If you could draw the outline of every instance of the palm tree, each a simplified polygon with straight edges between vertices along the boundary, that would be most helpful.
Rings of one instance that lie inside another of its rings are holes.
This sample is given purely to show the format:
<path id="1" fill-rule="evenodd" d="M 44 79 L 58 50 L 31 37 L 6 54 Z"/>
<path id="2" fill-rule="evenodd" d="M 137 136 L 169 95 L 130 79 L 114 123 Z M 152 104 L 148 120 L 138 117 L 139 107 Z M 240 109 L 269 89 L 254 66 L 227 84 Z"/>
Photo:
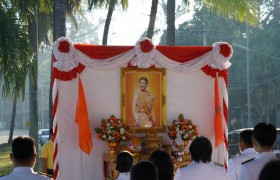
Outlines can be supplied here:
<path id="1" fill-rule="evenodd" d="M 55 41 L 59 38 L 64 36 L 65 38 L 66 34 L 66 0 L 54 0 L 53 3 L 53 41 Z M 53 125 L 52 110 L 53 106 L 52 97 L 52 69 L 53 63 L 51 59 L 51 66 L 50 71 L 51 76 L 50 79 L 49 98 L 49 127 L 51 128 Z"/>
<path id="2" fill-rule="evenodd" d="M 54 0 L 53 3 L 53 41 L 55 41 L 59 38 L 63 36 L 65 37 L 66 35 L 66 14 L 67 16 L 68 14 L 75 23 L 75 18 L 73 14 L 75 11 L 79 10 L 80 4 L 81 4 L 81 0 Z M 52 68 L 49 69 L 51 69 L 50 85 L 49 94 L 49 127 L 52 127 L 53 125 L 52 110 L 53 106 L 52 97 Z M 51 61 L 51 67 L 53 65 Z"/>
<path id="3" fill-rule="evenodd" d="M 174 46 L 175 44 L 175 9 L 176 4 L 175 0 L 167 0 L 167 45 L 172 46 L 170 45 Z"/>
<path id="4" fill-rule="evenodd" d="M 246 21 L 244 22 L 248 23 L 253 26 L 257 24 L 259 19 L 259 5 L 257 1 L 253 0 L 238 0 L 240 1 L 232 0 L 219 0 L 221 1 L 213 0 L 198 0 L 199 3 L 209 9 L 225 17 L 231 18 L 231 17 L 241 22 Z M 167 0 L 167 45 L 175 45 L 175 0 Z M 183 5 L 188 5 L 189 1 L 190 0 L 182 0 Z"/>
<path id="5" fill-rule="evenodd" d="M 154 32 L 155 23 L 157 11 L 158 4 L 158 0 L 152 0 L 151 12 L 150 13 L 150 17 L 147 33 L 147 37 L 151 39 L 152 39 Z"/>
<path id="6" fill-rule="evenodd" d="M 29 44 L 27 30 L 24 25 L 22 25 L 17 17 L 16 13 L 8 5 L 7 1 L 1 0 L 0 3 L 0 40 L 0 80 L 4 82 L 2 83 L 3 95 L 5 97 L 10 97 L 13 101 L 13 107 L 11 119 L 9 138 L 8 143 L 11 144 L 13 137 L 14 126 L 16 110 L 16 102 L 20 97 L 24 98 L 25 85 L 31 58 L 32 56 L 32 52 Z"/>
<path id="7" fill-rule="evenodd" d="M 120 3 L 122 6 L 123 10 L 126 10 L 128 7 L 128 0 L 94 0 L 88 0 L 89 7 L 90 11 L 94 6 L 102 7 L 105 6 L 106 8 L 108 7 L 107 17 L 105 23 L 104 30 L 103 34 L 102 45 L 107 45 L 107 44 L 109 29 L 112 17 L 115 6 Z"/>
<path id="8" fill-rule="evenodd" d="M 11 6 L 18 15 L 20 20 L 24 25 L 28 27 L 29 44 L 30 44 L 33 55 L 31 59 L 31 63 L 29 65 L 29 111 L 30 121 L 29 132 L 29 136 L 33 137 L 36 143 L 37 149 L 39 144 L 38 139 L 38 89 L 37 85 L 38 71 L 38 64 L 37 60 L 38 56 L 38 43 L 44 41 L 48 42 L 48 32 L 47 28 L 50 24 L 51 14 L 52 9 L 51 8 L 51 0 L 11 0 Z M 38 22 L 40 22 L 40 28 L 38 28 Z"/>
<path id="9" fill-rule="evenodd" d="M 66 15 L 70 16 L 70 17 L 76 24 L 74 14 L 74 12 L 78 11 L 81 3 L 81 0 L 53 0 L 53 41 L 54 41 L 63 36 L 65 37 L 66 35 Z"/>

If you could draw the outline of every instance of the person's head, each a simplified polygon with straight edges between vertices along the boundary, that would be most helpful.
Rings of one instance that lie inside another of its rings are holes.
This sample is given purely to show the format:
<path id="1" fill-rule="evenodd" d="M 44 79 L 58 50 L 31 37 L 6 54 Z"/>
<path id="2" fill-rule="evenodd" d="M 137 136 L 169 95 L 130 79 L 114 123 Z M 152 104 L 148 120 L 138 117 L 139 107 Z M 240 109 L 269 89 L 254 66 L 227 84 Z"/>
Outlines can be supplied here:
<path id="1" fill-rule="evenodd" d="M 141 161 L 134 165 L 133 164 L 130 175 L 130 180 L 156 180 L 158 179 L 158 175 L 156 167 L 152 162 L 148 161 Z"/>
<path id="2" fill-rule="evenodd" d="M 145 91 L 148 84 L 148 79 L 145 77 L 141 77 L 139 80 L 139 87 L 141 91 Z"/>
<path id="3" fill-rule="evenodd" d="M 266 123 L 262 122 L 263 123 L 259 123 L 254 127 L 253 134 L 253 145 L 256 151 L 260 153 L 261 152 L 267 151 L 271 151 L 273 147 L 276 140 L 277 132 L 276 128 L 271 124 Z"/>
<path id="4" fill-rule="evenodd" d="M 116 170 L 121 173 L 128 172 L 129 172 L 131 167 L 132 167 L 134 159 L 131 153 L 127 151 L 123 151 L 119 153 L 118 154 L 116 157 Z"/>
<path id="5" fill-rule="evenodd" d="M 149 161 L 153 162 L 157 168 L 158 172 L 158 180 L 173 180 L 174 172 L 174 167 L 171 156 L 165 151 L 161 150 L 155 150 L 149 157 Z"/>
<path id="6" fill-rule="evenodd" d="M 189 150 L 189 151 L 191 155 L 192 160 L 196 162 L 200 162 L 207 163 L 211 161 L 212 149 L 212 147 L 211 142 L 205 137 L 201 136 L 196 138 L 195 138 L 190 145 Z"/>
<path id="7" fill-rule="evenodd" d="M 15 138 L 12 143 L 12 152 L 10 155 L 10 157 L 13 162 L 13 164 L 15 167 L 20 166 L 26 166 L 33 167 L 35 163 L 37 153 L 36 152 L 35 144 L 34 139 L 30 137 L 21 136 L 16 138 Z"/>
<path id="8" fill-rule="evenodd" d="M 253 148 L 252 135 L 253 137 L 253 130 L 247 129 L 248 130 L 244 130 L 240 133 L 239 138 L 240 136 L 239 146 L 241 151 L 243 151 L 248 148 Z"/>
<path id="9" fill-rule="evenodd" d="M 272 161 L 266 164 L 261 171 L 259 176 L 259 180 L 279 180 L 280 178 L 280 160 L 274 160 L 276 161 Z"/>

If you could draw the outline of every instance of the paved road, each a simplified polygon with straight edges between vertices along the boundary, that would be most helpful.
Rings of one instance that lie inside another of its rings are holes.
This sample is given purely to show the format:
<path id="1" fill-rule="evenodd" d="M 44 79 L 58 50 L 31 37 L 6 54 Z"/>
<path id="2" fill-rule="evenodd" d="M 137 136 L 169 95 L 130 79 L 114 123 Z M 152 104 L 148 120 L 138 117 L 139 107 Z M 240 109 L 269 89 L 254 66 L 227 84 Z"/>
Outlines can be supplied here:
<path id="1" fill-rule="evenodd" d="M 9 132 L 8 130 L 0 130 L 0 144 L 6 143 L 8 142 Z M 25 135 L 27 136 L 29 134 L 28 130 L 15 130 L 14 132 L 14 136 L 13 136 L 14 138 L 18 136 Z"/>

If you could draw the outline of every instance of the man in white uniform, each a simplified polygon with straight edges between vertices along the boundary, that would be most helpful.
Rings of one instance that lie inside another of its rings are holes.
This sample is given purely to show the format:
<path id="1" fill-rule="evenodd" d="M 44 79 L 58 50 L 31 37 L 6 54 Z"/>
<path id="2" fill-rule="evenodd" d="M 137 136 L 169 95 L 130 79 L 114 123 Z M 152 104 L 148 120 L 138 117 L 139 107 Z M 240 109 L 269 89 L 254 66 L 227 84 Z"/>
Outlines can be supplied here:
<path id="1" fill-rule="evenodd" d="M 276 138 L 277 132 L 275 127 L 271 124 L 263 123 L 259 123 L 254 127 L 253 134 L 253 145 L 255 149 L 259 154 L 253 159 L 243 162 L 241 166 L 240 171 L 238 178 L 238 180 L 258 180 L 259 176 L 260 173 L 265 164 L 272 160 L 276 160 L 277 158 L 273 152 L 272 153 L 272 149 L 276 140 Z"/>
<path id="2" fill-rule="evenodd" d="M 239 149 L 240 147 L 241 154 L 237 155 L 233 157 L 229 160 L 229 165 L 227 171 L 228 175 L 230 180 L 237 180 L 240 169 L 241 163 L 242 163 L 257 156 L 257 154 L 253 147 L 252 139 L 253 131 L 248 129 L 249 130 L 243 130 L 240 134 Z"/>
<path id="3" fill-rule="evenodd" d="M 120 173 L 117 179 L 115 180 L 130 180 L 130 170 L 133 164 L 134 160 L 133 156 L 130 152 L 126 151 L 123 151 L 119 153 L 118 154 L 116 157 L 116 170 Z"/>
<path id="4" fill-rule="evenodd" d="M 0 177 L 0 180 L 50 180 L 52 179 L 44 175 L 39 174 L 33 171 L 33 168 L 35 163 L 37 152 L 36 154 L 35 143 L 33 139 L 31 139 L 33 138 L 20 136 L 20 137 L 15 138 L 12 143 L 12 152 L 10 156 L 13 163 L 14 169 L 12 173 L 2 177 Z"/>
<path id="5" fill-rule="evenodd" d="M 177 170 L 174 180 L 228 180 L 228 175 L 227 177 L 226 171 L 224 167 L 220 165 L 217 165 L 211 162 L 212 148 L 211 142 L 205 137 L 201 136 L 202 137 L 197 137 L 191 144 L 189 148 L 189 151 L 191 155 L 192 161 L 193 162 L 189 165 L 184 167 Z"/>

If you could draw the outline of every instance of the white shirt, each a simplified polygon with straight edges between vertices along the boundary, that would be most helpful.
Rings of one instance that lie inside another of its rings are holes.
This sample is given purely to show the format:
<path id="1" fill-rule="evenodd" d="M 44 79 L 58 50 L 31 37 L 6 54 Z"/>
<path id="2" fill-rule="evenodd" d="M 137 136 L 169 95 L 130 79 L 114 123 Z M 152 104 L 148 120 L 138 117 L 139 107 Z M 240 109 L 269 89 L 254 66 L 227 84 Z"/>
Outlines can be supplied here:
<path id="1" fill-rule="evenodd" d="M 178 169 L 175 175 L 174 180 L 228 180 L 228 176 L 227 176 L 225 168 L 221 166 L 215 164 L 211 162 L 212 163 L 206 163 L 198 162 L 200 163 L 194 162 L 193 162 L 187 166 Z"/>
<path id="2" fill-rule="evenodd" d="M 14 168 L 13 172 L 9 174 L 2 177 L 0 177 L 0 180 L 50 180 L 52 179 L 48 177 L 43 175 L 38 174 L 32 170 L 34 169 L 30 167 L 17 167 L 15 168 Z"/>
<path id="3" fill-rule="evenodd" d="M 227 170 L 227 174 L 228 174 L 230 180 L 237 180 L 239 174 L 241 163 L 242 163 L 248 160 L 256 157 L 257 155 L 257 153 L 254 148 L 248 148 L 241 152 L 241 154 L 235 156 L 229 160 L 229 165 Z"/>
<path id="4" fill-rule="evenodd" d="M 115 180 L 130 180 L 130 173 L 128 172 L 126 173 L 120 173 L 117 179 Z"/>
<path id="5" fill-rule="evenodd" d="M 258 180 L 259 175 L 261 171 L 265 164 L 272 160 L 276 160 L 277 158 L 273 152 L 263 152 L 259 154 L 258 154 L 255 159 L 245 163 L 241 165 L 240 172 L 238 178 L 238 180 Z"/>

